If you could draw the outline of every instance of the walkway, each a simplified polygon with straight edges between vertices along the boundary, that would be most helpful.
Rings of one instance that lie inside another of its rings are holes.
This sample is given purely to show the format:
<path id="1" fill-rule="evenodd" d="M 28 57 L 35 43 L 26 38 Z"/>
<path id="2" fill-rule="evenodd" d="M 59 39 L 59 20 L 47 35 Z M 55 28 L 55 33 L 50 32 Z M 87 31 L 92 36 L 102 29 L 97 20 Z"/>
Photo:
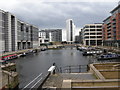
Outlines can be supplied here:
<path id="1" fill-rule="evenodd" d="M 63 74 L 59 74 L 51 75 L 44 84 L 43 87 L 44 88 L 49 88 L 53 87 L 60 88 L 62 87 L 63 80 L 94 80 L 97 78 L 92 75 L 94 74 L 88 73 L 61 73 Z"/>

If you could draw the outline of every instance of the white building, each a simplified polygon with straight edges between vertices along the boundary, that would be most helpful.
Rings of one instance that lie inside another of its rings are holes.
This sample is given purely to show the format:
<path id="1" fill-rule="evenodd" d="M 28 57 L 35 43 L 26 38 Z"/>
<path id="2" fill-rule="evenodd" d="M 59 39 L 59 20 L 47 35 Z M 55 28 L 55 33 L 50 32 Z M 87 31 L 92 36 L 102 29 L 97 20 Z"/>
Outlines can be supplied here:
<path id="1" fill-rule="evenodd" d="M 86 24 L 82 30 L 82 36 L 83 44 L 86 45 L 90 46 L 91 45 L 98 46 L 96 45 L 101 45 L 102 43 L 102 24 L 97 23 L 99 24 L 96 23 L 94 24 Z"/>
<path id="2" fill-rule="evenodd" d="M 40 44 L 38 45 L 47 43 L 52 42 L 62 42 L 62 29 L 47 29 L 39 31 L 39 42 Z"/>
<path id="3" fill-rule="evenodd" d="M 45 33 L 43 30 L 39 31 L 39 47 L 41 43 L 42 44 L 49 43 L 49 38 L 46 37 L 46 31 Z"/>
<path id="4" fill-rule="evenodd" d="M 66 30 L 67 42 L 69 43 L 70 42 L 71 43 L 75 41 L 75 26 L 72 19 L 68 19 L 67 21 L 66 19 Z"/>
<path id="5" fill-rule="evenodd" d="M 53 37 L 51 32 L 49 32 L 49 42 L 53 42 L 52 39 Z"/>

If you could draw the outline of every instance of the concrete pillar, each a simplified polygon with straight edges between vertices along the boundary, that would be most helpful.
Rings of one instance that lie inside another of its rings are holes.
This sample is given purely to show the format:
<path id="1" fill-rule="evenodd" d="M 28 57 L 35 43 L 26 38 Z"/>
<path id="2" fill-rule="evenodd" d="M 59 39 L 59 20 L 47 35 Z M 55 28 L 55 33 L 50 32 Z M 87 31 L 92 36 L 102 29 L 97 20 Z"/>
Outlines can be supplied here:
<path id="1" fill-rule="evenodd" d="M 63 80 L 62 89 L 63 90 L 67 90 L 65 89 L 70 90 L 71 90 L 71 80 Z"/>
<path id="2" fill-rule="evenodd" d="M 119 43 L 115 43 L 117 44 L 117 48 L 119 48 Z"/>
<path id="3" fill-rule="evenodd" d="M 27 42 L 25 42 L 25 49 L 27 49 Z"/>
<path id="4" fill-rule="evenodd" d="M 89 41 L 89 47 L 91 45 L 90 42 L 90 38 Z"/>
<path id="5" fill-rule="evenodd" d="M 23 42 L 21 42 L 21 51 L 23 48 Z"/>

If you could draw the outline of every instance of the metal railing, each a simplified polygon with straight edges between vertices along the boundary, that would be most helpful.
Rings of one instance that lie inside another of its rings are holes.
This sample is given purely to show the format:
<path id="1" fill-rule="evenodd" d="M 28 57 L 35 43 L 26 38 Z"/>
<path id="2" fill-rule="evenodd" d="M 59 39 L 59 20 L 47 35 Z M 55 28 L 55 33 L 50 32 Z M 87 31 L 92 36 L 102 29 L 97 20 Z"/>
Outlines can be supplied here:
<path id="1" fill-rule="evenodd" d="M 41 73 L 31 81 L 26 85 L 22 88 L 22 90 L 29 89 L 30 90 L 36 86 L 42 79 L 41 75 L 42 77 L 42 73 Z"/>
<path id="2" fill-rule="evenodd" d="M 69 65 L 71 66 L 60 67 L 59 70 L 60 73 L 76 73 L 87 72 L 89 70 L 89 66 L 87 65 Z"/>

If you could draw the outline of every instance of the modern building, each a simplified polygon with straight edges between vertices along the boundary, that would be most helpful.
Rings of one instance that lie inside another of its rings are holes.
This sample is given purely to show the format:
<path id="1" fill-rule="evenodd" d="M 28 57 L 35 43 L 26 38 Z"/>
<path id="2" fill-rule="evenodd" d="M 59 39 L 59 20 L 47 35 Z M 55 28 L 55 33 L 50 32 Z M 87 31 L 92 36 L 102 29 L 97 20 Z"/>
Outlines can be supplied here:
<path id="1" fill-rule="evenodd" d="M 66 29 L 67 33 L 66 31 L 67 41 L 69 43 L 73 43 L 75 40 L 75 26 L 72 19 L 68 19 L 67 21 L 66 19 Z"/>
<path id="2" fill-rule="evenodd" d="M 51 29 L 51 31 L 50 29 L 51 33 L 49 33 L 49 37 L 52 37 L 50 38 L 51 42 L 62 42 L 62 29 Z"/>
<path id="3" fill-rule="evenodd" d="M 82 31 L 80 31 L 79 34 L 79 43 L 82 44 L 83 44 L 82 39 Z M 81 30 L 82 30 L 82 29 L 81 28 Z"/>
<path id="4" fill-rule="evenodd" d="M 97 45 L 102 45 L 102 24 L 96 23 L 94 24 L 86 24 L 82 30 L 82 36 L 83 44 L 86 45 L 91 46 L 89 45 L 99 46 Z"/>
<path id="5" fill-rule="evenodd" d="M 39 47 L 40 45 L 40 44 L 44 44 L 47 43 L 45 44 L 49 43 L 49 38 L 46 37 L 46 32 L 44 30 L 40 30 L 42 31 L 39 31 Z"/>
<path id="6" fill-rule="evenodd" d="M 4 33 L 5 27 L 5 12 L 1 10 L 0 11 L 0 54 L 3 54 L 1 53 L 5 51 L 5 40 L 4 35 L 5 31 Z"/>
<path id="7" fill-rule="evenodd" d="M 1 33 L 0 38 L 0 43 L 1 43 L 0 45 L 4 45 L 2 46 L 0 46 L 0 49 L 2 49 L 2 52 L 7 52 L 21 50 L 23 49 L 34 48 L 38 47 L 38 29 L 37 27 L 24 22 L 18 19 L 17 18 L 16 16 L 8 12 L 7 12 L 0 10 L 0 35 Z"/>
<path id="8" fill-rule="evenodd" d="M 116 47 L 120 48 L 120 2 L 117 7 L 116 7 L 110 12 L 111 14 L 112 15 L 108 17 L 102 22 L 104 22 L 103 27 L 103 45 L 105 46 L 109 46 Z"/>
<path id="9" fill-rule="evenodd" d="M 75 43 L 80 43 L 80 37 L 81 36 L 77 35 L 75 37 Z"/>
<path id="10" fill-rule="evenodd" d="M 42 43 L 55 42 L 62 42 L 62 29 L 47 29 L 39 31 L 39 42 Z"/>

